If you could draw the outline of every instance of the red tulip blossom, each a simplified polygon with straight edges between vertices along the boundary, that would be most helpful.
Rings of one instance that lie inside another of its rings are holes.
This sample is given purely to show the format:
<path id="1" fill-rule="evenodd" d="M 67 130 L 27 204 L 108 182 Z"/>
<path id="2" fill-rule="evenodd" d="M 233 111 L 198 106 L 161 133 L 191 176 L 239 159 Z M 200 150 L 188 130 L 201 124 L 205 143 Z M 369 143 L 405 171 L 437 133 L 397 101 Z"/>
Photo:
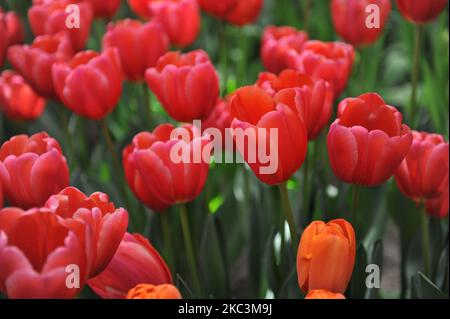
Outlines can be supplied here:
<path id="1" fill-rule="evenodd" d="M 94 120 L 98 120 L 102 119 L 110 113 L 115 108 L 119 101 L 122 91 L 122 71 L 118 51 L 115 47 L 99 53 L 90 50 L 81 52 L 75 55 L 72 60 L 66 63 L 56 63 L 53 67 L 53 81 L 57 93 L 64 105 L 77 114 Z"/>
<path id="2" fill-rule="evenodd" d="M 437 18 L 440 13 L 444 11 L 448 3 L 448 0 L 397 0 L 397 6 L 402 15 L 409 21 L 413 23 L 419 24 L 423 24 L 431 21 Z"/>
<path id="3" fill-rule="evenodd" d="M 225 0 L 217 1 L 203 0 L 199 0 L 200 5 L 203 10 L 212 15 L 218 18 L 225 20 L 231 24 L 241 26 L 255 22 L 259 16 L 261 11 L 264 4 L 264 0 Z"/>
<path id="4" fill-rule="evenodd" d="M 1 73 L 0 78 L 0 111 L 4 113 L 9 119 L 16 120 L 33 120 L 37 118 L 41 115 L 45 108 L 46 101 L 35 92 L 25 81 L 23 77 L 13 71 L 8 70 Z"/>
<path id="5" fill-rule="evenodd" d="M 6 51 L 8 47 L 8 36 L 7 32 L 5 19 L 4 19 L 0 17 L 0 67 L 2 66 L 6 55 Z"/>
<path id="6" fill-rule="evenodd" d="M 233 138 L 229 136 L 229 130 L 227 130 L 231 128 L 231 123 L 233 119 L 230 112 L 229 102 L 229 98 L 224 99 L 226 100 L 220 99 L 218 100 L 216 105 L 211 112 L 207 119 L 201 122 L 203 132 L 207 132 L 212 129 L 216 129 L 220 132 L 222 139 L 220 140 L 221 146 L 223 150 L 226 145 L 227 138 L 230 142 Z M 232 145 L 229 145 L 230 149 L 228 150 L 232 151 Z M 219 141 L 214 141 L 214 143 L 219 142 Z"/>
<path id="7" fill-rule="evenodd" d="M 24 24 L 21 19 L 16 13 L 12 11 L 8 12 L 3 12 L 0 7 L 0 20 L 4 19 L 6 24 L 7 40 L 7 45 L 10 46 L 15 44 L 19 44 L 24 42 L 25 36 L 25 28 Z"/>
<path id="8" fill-rule="evenodd" d="M 121 4 L 121 0 L 106 0 L 108 1 L 102 0 L 83 0 L 81 1 L 89 2 L 92 6 L 95 18 L 111 18 L 116 15 L 116 14 L 119 9 Z"/>
<path id="9" fill-rule="evenodd" d="M 376 93 L 367 93 L 355 98 L 348 98 L 339 103 L 338 117 L 330 127 L 327 141 L 330 164 L 336 176 L 344 182 L 369 186 L 374 186 L 382 184 L 393 175 L 410 150 L 413 137 L 409 127 L 402 123 L 402 115 L 392 106 L 386 104 L 382 98 Z"/>
<path id="10" fill-rule="evenodd" d="M 447 179 L 445 186 L 444 184 L 440 194 L 437 198 L 431 199 L 426 201 L 426 211 L 428 215 L 439 218 L 444 218 L 448 216 L 449 214 L 449 183 Z"/>
<path id="11" fill-rule="evenodd" d="M 2 145 L 0 149 L 0 180 L 2 181 L 4 194 L 10 204 L 25 209 L 33 207 L 41 207 L 50 196 L 57 193 L 69 184 L 69 172 L 66 160 L 57 141 L 49 136 L 45 133 L 38 133 L 29 137 L 25 135 L 18 135 L 13 137 Z"/>

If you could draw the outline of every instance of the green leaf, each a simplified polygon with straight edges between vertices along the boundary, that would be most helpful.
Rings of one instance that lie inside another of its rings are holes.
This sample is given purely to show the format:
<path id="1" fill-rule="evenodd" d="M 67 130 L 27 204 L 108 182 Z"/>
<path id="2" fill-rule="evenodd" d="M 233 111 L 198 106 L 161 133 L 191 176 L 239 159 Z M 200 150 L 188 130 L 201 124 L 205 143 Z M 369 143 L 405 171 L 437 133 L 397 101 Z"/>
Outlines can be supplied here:
<path id="1" fill-rule="evenodd" d="M 444 293 L 428 278 L 422 273 L 418 271 L 417 275 L 412 278 L 412 289 L 411 294 L 412 298 L 417 299 L 448 299 L 449 297 Z"/>

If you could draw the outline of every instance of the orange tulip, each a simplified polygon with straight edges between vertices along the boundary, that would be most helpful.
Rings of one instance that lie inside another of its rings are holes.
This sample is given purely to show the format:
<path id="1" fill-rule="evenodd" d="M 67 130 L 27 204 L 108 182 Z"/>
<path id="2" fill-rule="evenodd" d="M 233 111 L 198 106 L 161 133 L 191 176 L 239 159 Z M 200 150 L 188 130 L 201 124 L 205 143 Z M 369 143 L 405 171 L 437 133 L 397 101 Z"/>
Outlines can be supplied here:
<path id="1" fill-rule="evenodd" d="M 339 293 L 334 293 L 327 290 L 321 289 L 315 289 L 317 290 L 312 290 L 309 292 L 305 298 L 306 299 L 346 299 L 345 296 Z"/>
<path id="2" fill-rule="evenodd" d="M 324 289 L 336 293 L 344 293 L 350 280 L 354 266 L 356 250 L 355 239 L 355 234 L 351 224 L 342 219 L 336 219 L 331 221 L 326 224 L 322 221 L 314 221 L 304 230 L 299 246 L 297 256 L 297 266 L 298 282 L 301 289 L 306 292 L 310 292 L 316 289 Z"/>
<path id="3" fill-rule="evenodd" d="M 175 286 L 168 284 L 159 285 L 143 284 L 139 284 L 128 292 L 126 299 L 182 299 L 181 295 L 179 291 Z"/>

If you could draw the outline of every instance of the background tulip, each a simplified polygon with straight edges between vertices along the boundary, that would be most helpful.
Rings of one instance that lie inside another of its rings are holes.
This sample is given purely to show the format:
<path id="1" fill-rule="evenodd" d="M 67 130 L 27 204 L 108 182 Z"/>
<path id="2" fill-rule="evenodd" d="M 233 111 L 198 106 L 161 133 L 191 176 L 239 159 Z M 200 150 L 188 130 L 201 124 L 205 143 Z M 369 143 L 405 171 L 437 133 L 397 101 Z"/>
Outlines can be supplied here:
<path id="1" fill-rule="evenodd" d="M 75 55 L 70 62 L 64 63 L 60 62 L 55 64 L 52 69 L 54 85 L 60 99 L 70 110 L 82 116 L 95 120 L 103 119 L 107 115 L 114 109 L 119 101 L 122 91 L 122 71 L 118 51 L 115 47 L 100 53 L 93 51 L 84 51 Z"/>
<path id="2" fill-rule="evenodd" d="M 369 45 L 376 41 L 382 32 L 387 21 L 391 10 L 391 0 L 331 0 L 331 9 L 330 7 L 334 27 L 336 31 L 343 40 L 356 46 Z M 379 13 L 379 27 L 369 27 L 366 23 L 374 20 L 369 16 Z M 379 9 L 379 11 L 372 12 L 371 10 L 367 11 L 368 5 L 376 5 Z"/>
<path id="3" fill-rule="evenodd" d="M 123 152 L 123 164 L 127 181 L 130 187 L 138 198 L 151 209 L 161 211 L 175 204 L 190 202 L 200 194 L 205 184 L 210 164 L 202 159 L 197 164 L 193 161 L 176 163 L 171 158 L 172 147 L 179 146 L 189 153 L 191 159 L 195 151 L 203 151 L 204 146 L 209 142 L 207 138 L 200 136 L 200 132 L 189 124 L 180 128 L 189 131 L 192 139 L 188 141 L 171 138 L 172 131 L 177 130 L 170 124 L 161 124 L 152 132 L 143 132 L 135 136 L 131 145 L 125 148 Z"/>
<path id="4" fill-rule="evenodd" d="M 437 198 L 431 199 L 426 201 L 426 211 L 428 215 L 439 218 L 446 218 L 449 214 L 449 184 L 448 179 L 443 186 L 443 188 L 440 193 L 440 194 Z"/>
<path id="5" fill-rule="evenodd" d="M 184 54 L 177 52 L 169 52 L 160 58 L 155 68 L 148 69 L 145 76 L 148 85 L 158 98 L 162 105 L 171 117 L 180 122 L 191 122 L 196 119 L 205 119 L 210 113 L 218 99 L 219 93 L 219 78 L 205 51 L 197 50 Z"/>
<path id="6" fill-rule="evenodd" d="M 199 0 L 200 5 L 202 9 L 208 13 L 213 15 L 230 23 L 236 25 L 241 26 L 255 22 L 259 15 L 261 11 L 264 4 L 264 0 L 227 0 L 217 1 L 203 0 Z"/>
<path id="7" fill-rule="evenodd" d="M 132 288 L 139 284 L 150 284 L 154 285 L 171 284 L 172 280 L 170 271 L 162 258 L 146 238 L 138 234 L 133 234 L 126 233 L 116 253 L 106 269 L 98 276 L 88 281 L 88 285 L 101 297 L 105 299 L 123 299 Z"/>
<path id="8" fill-rule="evenodd" d="M 6 24 L 7 38 L 7 42 L 8 46 L 21 43 L 25 40 L 25 28 L 24 24 L 21 19 L 16 13 L 12 11 L 8 12 L 3 12 L 0 6 L 0 20 L 4 19 Z"/>
<path id="9" fill-rule="evenodd" d="M 297 258 L 297 266 L 298 282 L 301 289 L 305 292 L 310 292 L 317 289 L 323 289 L 335 293 L 343 294 L 344 293 L 351 278 L 355 261 L 356 248 L 355 239 L 355 234 L 351 224 L 342 219 L 337 219 L 326 223 L 319 221 L 312 222 L 304 231 L 299 244 Z"/>
<path id="10" fill-rule="evenodd" d="M 0 149 L 0 178 L 2 181 L 5 196 L 11 205 L 20 207 L 25 209 L 33 207 L 41 207 L 50 196 L 57 193 L 69 184 L 69 172 L 65 157 L 62 154 L 61 149 L 57 141 L 43 132 L 35 134 L 30 137 L 23 135 L 18 135 L 13 137 L 2 145 Z"/>
<path id="11" fill-rule="evenodd" d="M 330 292 L 331 291 L 321 289 L 317 289 L 315 290 L 311 290 L 307 295 L 305 298 L 306 299 L 347 299 L 342 294 Z"/>
<path id="12" fill-rule="evenodd" d="M 6 50 L 8 46 L 8 42 L 7 33 L 6 24 L 5 20 L 1 17 L 0 18 L 0 66 L 2 66 L 6 55 Z"/>
<path id="13" fill-rule="evenodd" d="M 89 272 L 89 277 L 95 276 L 104 270 L 111 260 L 125 234 L 128 224 L 128 214 L 126 210 L 122 208 L 116 209 L 114 204 L 110 202 L 107 194 L 99 192 L 92 193 L 89 197 L 74 187 L 67 187 L 57 194 L 50 197 L 45 205 L 50 210 L 65 220 L 67 224 L 73 224 L 74 220 L 83 222 L 87 225 L 91 234 L 85 241 L 92 246 L 87 250 L 92 253 Z"/>
<path id="14" fill-rule="evenodd" d="M 150 22 L 143 24 L 136 20 L 127 19 L 118 22 L 109 24 L 108 29 L 103 38 L 103 49 L 116 47 L 119 51 L 123 70 L 127 79 L 133 81 L 138 81 L 143 80 L 146 69 L 155 66 L 159 58 L 166 53 L 169 46 L 169 41 L 165 32 L 159 23 L 155 22 Z"/>
<path id="15" fill-rule="evenodd" d="M 53 35 L 44 35 L 36 37 L 31 45 L 18 45 L 10 47 L 8 51 L 8 59 L 13 66 L 41 96 L 54 99 L 57 97 L 53 83 L 52 74 L 52 65 L 57 62 L 62 62 L 70 60 L 74 53 L 71 42 L 65 33 L 60 33 Z"/>
<path id="16" fill-rule="evenodd" d="M 233 119 L 230 112 L 229 102 L 229 98 L 224 99 L 219 99 L 217 103 L 206 120 L 202 121 L 202 128 L 203 132 L 209 128 L 213 128 L 218 129 L 221 133 L 222 138 L 221 142 L 224 149 L 226 145 L 226 140 L 227 136 L 230 141 L 232 140 L 227 129 L 231 128 L 231 123 Z"/>
<path id="17" fill-rule="evenodd" d="M 54 1 L 45 1 L 36 3 L 28 10 L 28 17 L 32 32 L 36 36 L 48 34 L 55 34 L 64 31 L 68 32 L 69 36 L 76 51 L 82 50 L 89 36 L 91 25 L 93 18 L 93 13 L 91 5 L 87 2 L 75 3 L 78 6 L 80 15 L 79 28 L 68 28 L 66 25 L 67 16 L 71 13 L 66 13 L 66 7 L 74 3 L 69 0 L 56 0 Z"/>
<path id="18" fill-rule="evenodd" d="M 39 117 L 44 110 L 46 101 L 43 98 L 37 95 L 34 91 L 25 81 L 21 76 L 13 71 L 8 70 L 1 73 L 0 78 L 0 109 L 9 119 L 16 120 L 33 120 Z"/>
<path id="19" fill-rule="evenodd" d="M 355 98 L 349 98 L 342 101 L 339 105 L 338 117 L 331 126 L 328 135 L 328 152 L 331 166 L 336 176 L 345 182 L 369 186 L 375 186 L 383 183 L 393 175 L 409 151 L 412 141 L 412 134 L 407 126 L 402 123 L 402 115 L 393 107 L 385 104 L 384 100 L 376 93 L 368 93 Z"/>
<path id="20" fill-rule="evenodd" d="M 403 16 L 409 21 L 417 24 L 421 24 L 429 22 L 435 19 L 445 8 L 447 6 L 448 0 L 397 0 L 397 6 Z"/>
<path id="21" fill-rule="evenodd" d="M 77 233 L 61 223 L 60 218 L 52 212 L 45 209 L 33 209 L 26 211 L 16 208 L 5 208 L 0 211 L 0 267 L 0 290 L 10 298 L 37 298 L 41 299 L 50 298 L 74 298 L 84 285 L 87 275 L 85 249 L 82 239 L 78 237 Z M 67 286 L 66 282 L 71 272 L 79 277 L 74 276 L 73 283 L 78 284 L 79 288 Z M 73 265 L 77 266 L 76 272 L 67 267 Z"/>
<path id="22" fill-rule="evenodd" d="M 267 73 L 260 73 L 257 84 L 272 94 L 276 94 L 282 102 L 294 104 L 299 115 L 303 118 L 308 134 L 308 140 L 312 140 L 316 138 L 321 131 L 328 123 L 331 116 L 333 104 L 333 96 L 334 94 L 332 86 L 327 82 L 323 80 L 318 80 L 314 81 L 308 76 L 296 71 L 287 69 L 281 72 L 278 78 L 275 74 Z M 297 90 L 285 90 L 285 89 L 295 88 Z"/>
<path id="23" fill-rule="evenodd" d="M 293 27 L 287 26 L 275 27 L 277 26 L 269 26 L 264 29 L 261 44 L 261 59 L 264 66 L 268 71 L 278 74 L 280 72 L 285 69 L 295 67 L 297 58 L 302 49 L 303 44 L 308 40 L 308 34 L 305 32 L 297 30 Z"/>
<path id="24" fill-rule="evenodd" d="M 112 18 L 116 14 L 119 9 L 121 4 L 121 0 L 110 0 L 106 1 L 102 0 L 81 0 L 91 4 L 93 9 L 94 15 L 97 18 Z"/>
<path id="25" fill-rule="evenodd" d="M 445 142 L 444 138 L 440 135 L 413 131 L 413 141 L 410 149 L 407 155 L 395 173 L 395 179 L 399 188 L 404 195 L 418 203 L 428 199 L 432 199 L 438 197 L 444 188 L 443 183 L 448 185 L 449 165 L 449 144 Z"/>
<path id="26" fill-rule="evenodd" d="M 248 130 L 255 134 L 250 134 L 246 142 L 239 143 L 235 138 L 238 150 L 244 159 L 258 178 L 265 183 L 272 185 L 277 185 L 285 182 L 297 171 L 305 160 L 307 147 L 307 134 L 305 125 L 303 119 L 298 115 L 294 105 L 286 105 L 279 101 L 277 96 L 273 97 L 268 93 L 257 86 L 248 86 L 238 89 L 232 96 L 230 102 L 231 113 L 234 118 L 232 122 L 231 127 L 235 130 L 239 128 L 244 131 Z M 276 166 L 274 172 L 266 173 L 262 172 L 261 168 L 267 167 L 270 163 L 262 163 L 259 153 L 261 145 L 265 141 L 260 141 L 258 129 L 266 130 L 266 154 L 270 151 L 277 153 L 270 159 L 275 161 Z M 277 129 L 277 139 L 270 135 L 270 129 Z M 253 163 L 250 159 L 254 158 Z M 268 149 L 269 145 L 272 150 Z M 276 149 L 272 149 L 275 145 Z"/>
<path id="27" fill-rule="evenodd" d="M 129 299 L 182 299 L 181 294 L 175 286 L 169 284 L 157 285 L 157 286 L 149 284 L 140 284 L 135 287 L 129 291 L 126 298 Z"/>

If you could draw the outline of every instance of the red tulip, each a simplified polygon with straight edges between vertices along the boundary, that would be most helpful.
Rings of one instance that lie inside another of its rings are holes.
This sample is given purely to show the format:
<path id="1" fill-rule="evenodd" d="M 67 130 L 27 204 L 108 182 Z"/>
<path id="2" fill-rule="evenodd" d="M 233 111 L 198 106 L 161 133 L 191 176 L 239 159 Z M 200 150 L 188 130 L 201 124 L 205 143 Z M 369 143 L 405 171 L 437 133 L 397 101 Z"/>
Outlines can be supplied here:
<path id="1" fill-rule="evenodd" d="M 354 50 L 351 45 L 339 42 L 308 41 L 303 45 L 302 52 L 296 62 L 295 69 L 307 74 L 314 79 L 324 79 L 333 85 L 336 99 L 340 95 L 346 86 L 351 73 L 354 60 Z"/>
<path id="2" fill-rule="evenodd" d="M 3 195 L 3 189 L 1 181 L 1 178 L 0 180 L 0 208 L 2 208 L 4 204 Z"/>
<path id="3" fill-rule="evenodd" d="M 328 150 L 331 166 L 336 176 L 345 182 L 370 186 L 375 186 L 383 183 L 392 176 L 408 153 L 413 139 L 412 134 L 408 126 L 402 124 L 402 115 L 393 107 L 385 104 L 384 100 L 376 93 L 368 93 L 355 98 L 347 98 L 339 104 L 338 117 L 331 126 L 328 135 Z"/>
<path id="4" fill-rule="evenodd" d="M 448 1 L 446 0 L 397 0 L 397 6 L 403 16 L 409 21 L 417 24 L 421 24 L 429 22 L 433 20 L 444 10 L 447 5 Z"/>
<path id="5" fill-rule="evenodd" d="M 170 52 L 160 58 L 155 68 L 148 69 L 145 76 L 148 85 L 158 98 L 162 105 L 173 119 L 182 122 L 190 122 L 196 119 L 200 120 L 207 118 L 217 101 L 219 94 L 219 78 L 206 52 L 201 50 L 197 50 L 184 54 L 177 52 Z"/>
<path id="6" fill-rule="evenodd" d="M 115 47 L 100 53 L 93 51 L 84 51 L 75 55 L 70 62 L 64 63 L 56 63 L 52 69 L 54 85 L 60 99 L 70 110 L 82 116 L 95 120 L 100 120 L 109 114 L 115 107 L 119 101 L 122 91 L 122 73 L 118 51 Z"/>
<path id="7" fill-rule="evenodd" d="M 391 10 L 391 0 L 332 0 L 330 8 L 334 27 L 336 31 L 343 40 L 356 46 L 370 45 L 376 41 L 382 32 L 387 21 Z M 376 14 L 379 14 L 379 25 L 370 25 L 376 23 L 375 18 L 371 17 Z M 375 12 L 368 6 L 374 5 L 378 8 Z"/>
<path id="8" fill-rule="evenodd" d="M 275 74 L 269 73 L 260 73 L 257 85 L 261 87 L 273 95 L 279 92 L 278 96 L 280 100 L 289 104 L 288 100 L 295 105 L 298 113 L 303 119 L 305 123 L 308 135 L 308 139 L 312 140 L 316 138 L 324 127 L 329 123 L 333 107 L 333 88 L 329 83 L 323 80 L 318 80 L 314 81 L 308 76 L 297 71 L 287 69 L 281 72 L 278 78 Z M 285 90 L 290 88 L 294 88 L 297 90 Z"/>
<path id="9" fill-rule="evenodd" d="M 96 277 L 89 280 L 88 285 L 101 297 L 105 299 L 122 299 L 126 297 L 129 290 L 140 284 L 150 284 L 155 285 L 168 284 L 172 283 L 171 273 L 163 259 L 145 237 L 138 234 L 132 234 L 126 233 L 120 244 L 112 260 L 104 271 Z"/>
<path id="10" fill-rule="evenodd" d="M 45 206 L 57 215 L 64 219 L 67 224 L 71 225 L 76 221 L 81 221 L 89 227 L 90 235 L 86 240 L 87 244 L 91 242 L 91 247 L 87 250 L 93 254 L 90 257 L 90 265 L 89 277 L 95 276 L 102 272 L 110 262 L 120 243 L 125 233 L 128 226 L 128 214 L 126 210 L 122 208 L 115 208 L 115 205 L 109 201 L 108 195 L 100 192 L 93 193 L 89 197 L 77 189 L 72 187 L 67 187 L 57 194 L 50 197 L 46 203 Z"/>
<path id="11" fill-rule="evenodd" d="M 41 207 L 50 196 L 57 193 L 69 184 L 69 172 L 66 160 L 62 153 L 59 145 L 57 141 L 46 134 L 42 132 L 29 137 L 25 135 L 18 135 L 13 137 L 2 145 L 0 149 L 0 178 L 2 181 L 5 196 L 11 205 L 20 207 L 25 209 L 33 207 Z"/>
<path id="12" fill-rule="evenodd" d="M 241 26 L 255 22 L 259 15 L 261 11 L 264 4 L 264 0 L 227 0 L 217 1 L 203 0 L 199 0 L 200 5 L 202 9 L 210 14 L 215 16 L 228 22 L 235 25 Z"/>
<path id="13" fill-rule="evenodd" d="M 91 5 L 87 2 L 76 3 L 79 9 L 79 28 L 77 28 L 75 24 L 72 28 L 73 19 L 71 15 L 75 12 L 66 12 L 66 8 L 73 3 L 73 1 L 67 0 L 57 0 L 51 1 L 35 2 L 28 12 L 28 16 L 32 32 L 36 36 L 48 34 L 55 34 L 64 31 L 68 32 L 74 48 L 78 51 L 84 48 L 86 42 L 89 36 L 91 25 L 93 18 L 93 13 Z M 67 22 L 71 22 L 70 27 L 68 27 Z"/>
<path id="14" fill-rule="evenodd" d="M 223 150 L 225 148 L 227 136 L 230 141 L 233 139 L 229 137 L 229 132 L 227 129 L 231 128 L 231 123 L 233 119 L 231 115 L 228 100 L 229 99 L 225 100 L 219 99 L 216 105 L 211 112 L 207 119 L 201 122 L 203 133 L 209 129 L 217 129 L 220 133 L 222 138 L 220 142 Z M 232 151 L 232 149 L 229 150 Z"/>
<path id="15" fill-rule="evenodd" d="M 196 0 L 167 0 L 165 1 L 155 0 L 149 2 L 149 12 L 151 16 L 163 26 L 169 37 L 172 44 L 179 47 L 187 47 L 195 41 L 200 30 L 200 26 L 201 20 L 199 8 Z"/>
<path id="16" fill-rule="evenodd" d="M 265 183 L 272 185 L 281 184 L 291 177 L 300 167 L 305 160 L 307 148 L 307 134 L 305 125 L 302 118 L 298 115 L 295 105 L 287 105 L 279 99 L 278 95 L 273 96 L 257 86 L 247 86 L 237 90 L 230 100 L 231 113 L 234 119 L 231 125 L 234 130 L 234 137 L 239 152 L 258 178 Z M 240 142 L 236 134 L 240 128 L 246 134 L 247 138 L 242 137 Z M 269 154 L 269 161 L 260 156 Z M 276 137 L 272 134 L 276 132 Z"/>
<path id="17" fill-rule="evenodd" d="M 440 135 L 435 134 L 421 133 L 414 131 L 412 144 L 408 154 L 399 167 L 395 175 L 395 179 L 399 188 L 404 195 L 418 203 L 430 199 L 438 198 L 444 188 L 444 184 L 448 185 L 449 167 L 449 144 L 445 142 L 444 138 Z"/>
<path id="18" fill-rule="evenodd" d="M 140 201 L 155 211 L 161 211 L 175 204 L 189 202 L 195 199 L 201 192 L 207 179 L 209 164 L 206 159 L 199 158 L 196 162 L 195 158 L 199 150 L 202 154 L 205 146 L 209 143 L 209 139 L 201 136 L 198 130 L 190 125 L 186 125 L 179 129 L 175 129 L 171 124 L 161 124 L 152 132 L 143 132 L 135 136 L 131 144 L 123 150 L 123 164 L 128 184 Z M 194 160 L 176 162 L 172 157 L 173 149 L 180 147 L 190 158 L 194 157 Z M 171 138 L 179 132 L 187 132 L 191 135 L 183 139 Z"/>
<path id="19" fill-rule="evenodd" d="M 0 109 L 9 119 L 18 120 L 33 120 L 39 117 L 44 110 L 46 101 L 43 98 L 37 95 L 34 91 L 25 81 L 21 76 L 13 71 L 8 70 L 1 73 L 0 78 Z"/>
<path id="20" fill-rule="evenodd" d="M 289 68 L 295 68 L 296 64 L 296 60 L 301 51 L 302 46 L 308 39 L 308 35 L 306 32 L 295 30 L 297 29 L 287 26 L 277 27 L 273 26 L 269 26 L 264 29 L 261 44 L 261 57 L 264 67 L 269 71 L 277 74 L 283 70 Z"/>
<path id="21" fill-rule="evenodd" d="M 153 0 L 128 0 L 128 3 L 132 11 L 137 15 L 143 18 L 151 18 L 149 6 L 152 1 L 155 1 Z"/>
<path id="22" fill-rule="evenodd" d="M 81 1 L 89 2 L 92 6 L 95 18 L 111 18 L 116 15 L 116 14 L 119 9 L 121 4 L 121 0 L 106 0 L 108 1 L 102 0 L 83 0 Z"/>
<path id="23" fill-rule="evenodd" d="M 1 16 L 0 19 L 0 67 L 2 66 L 5 58 L 6 50 L 8 46 L 8 39 L 6 25 L 5 18 L 4 20 Z"/>
<path id="24" fill-rule="evenodd" d="M 449 214 L 449 184 L 448 179 L 443 186 L 443 190 L 442 188 L 441 193 L 437 198 L 431 199 L 426 201 L 426 211 L 428 215 L 439 218 L 444 218 L 448 216 Z"/>
<path id="25" fill-rule="evenodd" d="M 10 47 L 8 51 L 8 59 L 13 66 L 41 96 L 48 98 L 56 99 L 57 95 L 53 84 L 52 73 L 52 65 L 57 62 L 69 61 L 74 54 L 71 42 L 65 33 L 52 35 L 45 35 L 36 37 L 31 45 L 18 45 Z"/>
<path id="26" fill-rule="evenodd" d="M 10 298 L 73 298 L 84 285 L 87 275 L 85 249 L 83 240 L 76 232 L 63 224 L 58 216 L 46 209 L 33 209 L 26 211 L 16 208 L 3 208 L 0 212 L 0 290 Z M 35 187 L 33 191 L 38 191 L 40 187 Z M 73 279 L 68 276 L 73 275 Z"/>
<path id="27" fill-rule="evenodd" d="M 8 46 L 16 44 L 23 43 L 25 38 L 25 28 L 24 24 L 21 19 L 16 13 L 12 11 L 8 12 L 3 12 L 0 7 L 0 20 L 3 18 L 6 24 L 7 38 L 7 42 Z"/>
<path id="28" fill-rule="evenodd" d="M 103 38 L 103 49 L 115 47 L 119 50 L 123 69 L 126 77 L 132 81 L 139 81 L 143 80 L 145 72 L 147 68 L 156 66 L 158 59 L 167 52 L 169 45 L 169 41 L 164 31 L 158 22 L 150 22 L 143 24 L 137 20 L 126 19 L 118 22 L 109 24 L 108 29 Z"/>

